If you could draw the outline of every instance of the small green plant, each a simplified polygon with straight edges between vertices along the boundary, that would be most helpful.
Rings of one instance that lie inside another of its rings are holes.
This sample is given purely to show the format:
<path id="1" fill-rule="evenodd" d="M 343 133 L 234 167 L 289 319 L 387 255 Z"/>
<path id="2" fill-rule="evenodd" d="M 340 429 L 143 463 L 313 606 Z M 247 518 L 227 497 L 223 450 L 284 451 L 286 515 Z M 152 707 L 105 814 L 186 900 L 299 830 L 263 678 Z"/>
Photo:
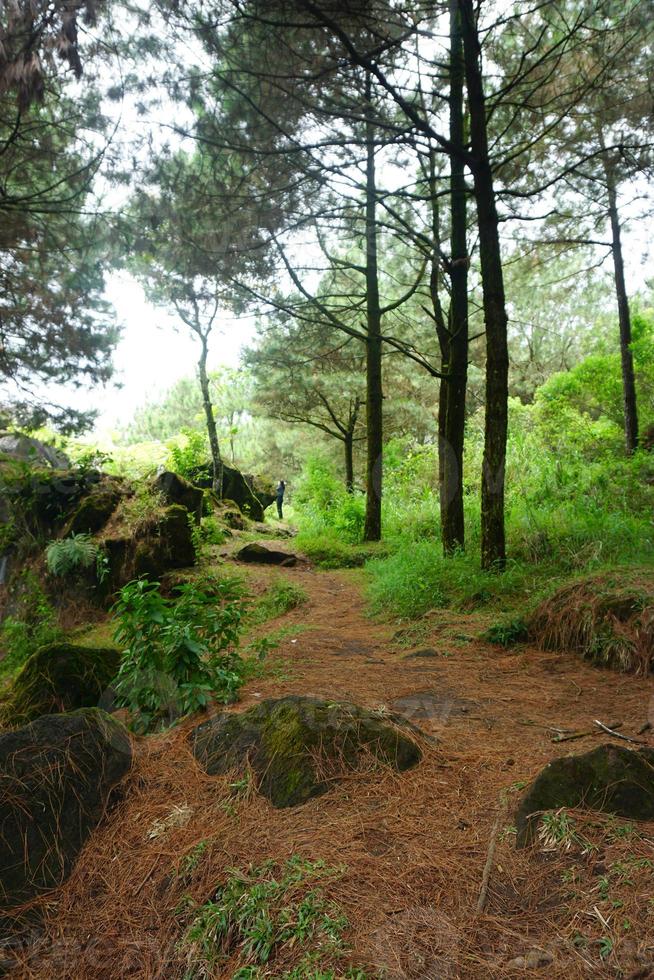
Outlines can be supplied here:
<path id="1" fill-rule="evenodd" d="M 304 950 L 301 960 L 292 971 L 273 975 L 290 979 L 347 976 L 321 969 L 325 958 L 339 958 L 346 953 L 342 937 L 349 923 L 338 907 L 326 897 L 321 884 L 341 874 L 342 869 L 328 867 L 321 861 L 313 862 L 294 856 L 280 866 L 272 861 L 243 871 L 232 870 L 212 899 L 197 909 L 179 947 L 187 954 L 187 979 L 205 976 L 235 954 L 244 964 L 232 977 L 251 978 L 270 974 L 270 968 L 277 958 L 296 948 Z M 266 974 L 258 971 L 266 966 Z"/>
<path id="2" fill-rule="evenodd" d="M 499 645 L 507 648 L 516 644 L 527 642 L 529 637 L 527 626 L 523 619 L 517 618 L 501 623 L 495 624 L 488 629 L 484 635 L 484 639 L 491 643 Z"/>
<path id="3" fill-rule="evenodd" d="M 58 577 L 68 577 L 96 565 L 99 552 L 98 546 L 89 534 L 79 533 L 62 540 L 51 541 L 46 550 L 46 561 L 49 572 Z"/>
<path id="4" fill-rule="evenodd" d="M 246 665 L 237 653 L 243 608 L 243 599 L 240 583 L 232 579 L 196 581 L 177 586 L 174 599 L 162 597 L 158 583 L 143 578 L 123 586 L 112 609 L 116 624 L 114 637 L 124 650 L 123 660 L 114 686 L 121 702 L 130 710 L 135 728 L 142 731 L 205 707 L 211 699 L 225 703 L 233 701 L 244 680 Z"/>
<path id="5" fill-rule="evenodd" d="M 182 878 L 192 875 L 202 861 L 208 847 L 209 842 L 203 839 L 191 849 L 190 853 L 186 854 L 180 863 L 179 874 Z"/>
<path id="6" fill-rule="evenodd" d="M 0 677 L 7 677 L 15 673 L 37 649 L 63 640 L 64 634 L 57 624 L 55 611 L 43 590 L 35 574 L 28 570 L 23 573 L 17 587 L 19 597 L 17 605 L 17 615 L 5 618 L 0 626 L 0 651 L 3 655 L 0 659 Z"/>
<path id="7" fill-rule="evenodd" d="M 555 811 L 544 813 L 541 818 L 541 824 L 538 834 L 544 850 L 570 850 L 572 846 L 579 847 L 584 854 L 590 853 L 596 847 L 577 831 L 575 820 L 569 814 L 565 808 Z"/>

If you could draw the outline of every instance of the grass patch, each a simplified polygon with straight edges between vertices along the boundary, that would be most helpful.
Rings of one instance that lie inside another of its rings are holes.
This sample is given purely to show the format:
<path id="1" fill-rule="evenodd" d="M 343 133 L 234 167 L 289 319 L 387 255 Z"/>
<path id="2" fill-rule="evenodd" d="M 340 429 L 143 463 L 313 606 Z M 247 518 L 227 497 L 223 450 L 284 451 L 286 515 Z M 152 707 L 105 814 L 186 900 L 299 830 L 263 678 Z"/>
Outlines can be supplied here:
<path id="1" fill-rule="evenodd" d="M 335 535 L 330 533 L 320 533 L 300 532 L 295 540 L 298 550 L 302 552 L 313 562 L 318 566 L 325 569 L 333 569 L 362 567 L 369 559 L 384 556 L 387 552 L 387 546 L 379 542 L 360 544 L 353 544 L 339 538 Z"/>
<path id="2" fill-rule="evenodd" d="M 467 554 L 460 554 L 447 559 L 443 558 L 439 545 L 431 541 L 418 541 L 401 544 L 392 556 L 369 562 L 366 568 L 368 575 L 367 595 L 374 613 L 409 619 L 418 619 L 431 609 L 451 606 L 468 611 L 501 599 L 514 602 L 531 594 L 534 587 L 534 570 L 515 563 L 509 565 L 503 575 L 480 571 L 475 558 Z"/>
<path id="3" fill-rule="evenodd" d="M 348 951 L 343 938 L 349 924 L 339 907 L 325 895 L 324 886 L 342 875 L 342 869 L 329 867 L 322 861 L 313 862 L 294 856 L 283 864 L 270 861 L 244 871 L 232 870 L 211 899 L 192 912 L 192 920 L 178 946 L 187 956 L 187 980 L 211 975 L 224 964 L 237 960 L 232 977 L 239 980 L 255 980 L 272 975 L 289 980 L 333 980 L 348 977 L 365 980 L 363 973 L 338 969 Z"/>
<path id="4" fill-rule="evenodd" d="M 634 569 L 622 568 L 614 572 L 598 574 L 566 584 L 538 606 L 528 621 L 529 634 L 542 648 L 576 652 L 596 664 L 620 670 L 647 673 L 654 658 L 654 572 L 649 569 Z"/>
<path id="5" fill-rule="evenodd" d="M 258 625 L 283 615 L 307 602 L 309 597 L 307 591 L 283 577 L 274 578 L 264 594 L 256 603 L 248 616 L 249 622 L 253 625 Z"/>

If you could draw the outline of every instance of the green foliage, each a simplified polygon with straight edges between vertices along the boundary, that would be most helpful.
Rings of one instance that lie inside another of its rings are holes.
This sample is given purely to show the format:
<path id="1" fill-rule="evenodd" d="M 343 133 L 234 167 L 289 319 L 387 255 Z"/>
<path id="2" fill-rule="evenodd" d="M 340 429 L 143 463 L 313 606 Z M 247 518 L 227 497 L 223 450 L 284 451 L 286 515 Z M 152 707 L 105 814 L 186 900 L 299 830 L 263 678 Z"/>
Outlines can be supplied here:
<path id="1" fill-rule="evenodd" d="M 51 541 L 46 550 L 46 561 L 49 572 L 53 575 L 59 577 L 67 577 L 97 564 L 99 553 L 98 547 L 89 534 L 79 533 L 62 540 Z"/>
<path id="2" fill-rule="evenodd" d="M 492 625 L 486 632 L 483 637 L 490 642 L 505 647 L 509 647 L 518 643 L 523 643 L 527 641 L 529 637 L 527 625 L 523 619 L 519 618 L 515 618 L 504 622 Z"/>
<path id="3" fill-rule="evenodd" d="M 57 624 L 55 611 L 43 590 L 35 574 L 29 570 L 24 572 L 15 587 L 18 598 L 16 614 L 5 618 L 0 626 L 0 677 L 10 676 L 18 670 L 35 651 L 41 647 L 63 640 L 64 634 Z"/>
<path id="4" fill-rule="evenodd" d="M 236 580 L 205 579 L 176 586 L 174 599 L 163 598 L 156 582 L 140 579 L 123 586 L 112 609 L 116 624 L 114 637 L 124 650 L 123 659 L 115 683 L 117 693 L 122 703 L 130 709 L 135 729 L 143 731 L 206 707 L 211 699 L 226 703 L 234 700 L 245 676 L 246 665 L 237 653 L 243 609 L 242 589 Z"/>
<path id="5" fill-rule="evenodd" d="M 309 597 L 305 590 L 291 581 L 279 577 L 272 579 L 265 593 L 256 603 L 248 618 L 252 624 L 260 624 L 280 616 L 291 610 L 296 608 L 305 603 Z"/>
<path id="6" fill-rule="evenodd" d="M 322 456 L 313 455 L 308 458 L 294 495 L 294 505 L 300 512 L 303 529 L 310 534 L 335 533 L 342 542 L 353 543 L 361 541 L 365 519 L 365 496 L 357 491 L 349 493 L 342 482 L 338 479 L 330 462 Z"/>
<path id="7" fill-rule="evenodd" d="M 199 467 L 207 464 L 209 457 L 209 450 L 206 432 L 200 432 L 184 427 L 181 431 L 182 440 L 170 443 L 169 448 L 168 468 L 184 478 L 192 481 L 195 470 Z"/>
<path id="8" fill-rule="evenodd" d="M 187 980 L 206 976 L 235 955 L 242 965 L 231 976 L 246 980 L 269 976 L 276 960 L 296 949 L 303 951 L 299 963 L 291 970 L 276 971 L 274 975 L 284 980 L 335 980 L 339 977 L 365 978 L 360 971 L 340 971 L 331 966 L 347 953 L 342 939 L 349 923 L 339 908 L 326 897 L 322 886 L 342 874 L 342 869 L 327 867 L 323 861 L 312 862 L 295 855 L 280 866 L 273 861 L 242 871 L 232 870 L 213 898 L 195 910 L 192 921 L 180 943 L 180 948 L 187 956 Z"/>

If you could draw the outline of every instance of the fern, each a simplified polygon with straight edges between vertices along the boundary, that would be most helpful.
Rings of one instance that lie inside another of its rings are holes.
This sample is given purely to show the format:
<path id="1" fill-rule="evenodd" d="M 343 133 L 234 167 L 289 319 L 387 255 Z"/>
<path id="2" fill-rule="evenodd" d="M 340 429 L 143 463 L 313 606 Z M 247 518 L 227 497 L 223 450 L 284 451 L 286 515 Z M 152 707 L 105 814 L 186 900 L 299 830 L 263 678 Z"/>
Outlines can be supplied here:
<path id="1" fill-rule="evenodd" d="M 99 549 L 88 533 L 72 534 L 69 538 L 50 542 L 46 549 L 46 561 L 49 572 L 57 577 L 66 577 L 79 570 L 88 568 L 97 563 Z"/>

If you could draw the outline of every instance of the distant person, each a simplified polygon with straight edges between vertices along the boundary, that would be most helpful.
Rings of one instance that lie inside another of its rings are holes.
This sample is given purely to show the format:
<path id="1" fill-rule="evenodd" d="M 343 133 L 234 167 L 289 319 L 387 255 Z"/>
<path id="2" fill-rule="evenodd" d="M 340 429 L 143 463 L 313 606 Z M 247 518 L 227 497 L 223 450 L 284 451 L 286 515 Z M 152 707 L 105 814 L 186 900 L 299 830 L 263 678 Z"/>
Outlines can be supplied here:
<path id="1" fill-rule="evenodd" d="M 283 512 L 282 508 L 284 496 L 285 488 L 285 482 L 282 480 L 280 480 L 276 488 L 276 500 L 278 516 L 281 521 L 283 518 Z"/>

